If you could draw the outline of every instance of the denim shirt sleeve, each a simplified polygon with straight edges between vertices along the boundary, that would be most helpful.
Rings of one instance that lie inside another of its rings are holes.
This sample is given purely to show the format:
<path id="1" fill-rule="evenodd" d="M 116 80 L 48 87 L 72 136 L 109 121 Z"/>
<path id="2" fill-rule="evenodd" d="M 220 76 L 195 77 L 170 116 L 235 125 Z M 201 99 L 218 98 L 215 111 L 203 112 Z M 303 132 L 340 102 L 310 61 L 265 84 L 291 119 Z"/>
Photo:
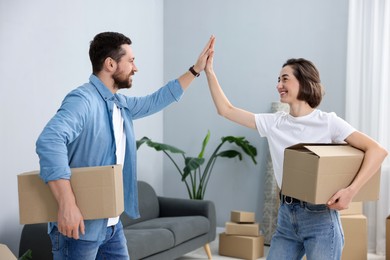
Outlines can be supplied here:
<path id="1" fill-rule="evenodd" d="M 88 99 L 80 89 L 76 89 L 69 93 L 62 102 L 61 106 L 53 118 L 49 121 L 36 141 L 36 151 L 39 157 L 40 163 L 40 176 L 46 183 L 49 181 L 61 179 L 70 179 L 71 173 L 69 165 L 68 151 L 67 146 L 70 143 L 79 135 L 87 119 L 89 108 Z"/>
<path id="2" fill-rule="evenodd" d="M 179 101 L 183 94 L 183 90 L 178 80 L 176 79 L 171 81 L 170 81 L 164 86 L 155 92 L 149 95 L 142 97 L 126 97 L 127 106 L 131 112 L 133 120 L 144 117 L 160 111 L 172 103 Z"/>

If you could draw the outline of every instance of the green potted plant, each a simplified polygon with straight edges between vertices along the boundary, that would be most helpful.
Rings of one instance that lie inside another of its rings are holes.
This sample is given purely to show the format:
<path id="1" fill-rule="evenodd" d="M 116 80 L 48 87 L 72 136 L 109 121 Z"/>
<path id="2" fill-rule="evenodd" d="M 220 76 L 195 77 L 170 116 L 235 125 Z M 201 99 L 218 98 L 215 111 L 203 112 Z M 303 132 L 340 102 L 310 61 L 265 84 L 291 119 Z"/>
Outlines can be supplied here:
<path id="1" fill-rule="evenodd" d="M 251 158 L 254 164 L 258 164 L 257 163 L 255 158 L 257 154 L 257 149 L 248 142 L 245 137 L 226 136 L 221 138 L 221 143 L 216 148 L 207 161 L 206 166 L 202 170 L 202 166 L 205 162 L 204 153 L 210 138 L 210 132 L 209 130 L 203 141 L 201 151 L 197 157 L 187 157 L 184 151 L 171 145 L 155 142 L 154 142 L 146 136 L 137 141 L 137 150 L 144 143 L 158 151 L 164 152 L 177 169 L 181 177 L 181 180 L 185 183 L 190 199 L 195 199 L 202 200 L 206 191 L 207 185 L 211 175 L 213 168 L 218 157 L 233 158 L 237 157 L 242 161 L 243 155 L 239 150 L 232 149 L 221 151 L 220 150 L 225 143 L 231 143 L 237 146 L 247 155 Z M 180 154 L 184 161 L 184 167 L 180 168 L 178 163 L 175 160 L 173 154 Z"/>
<path id="2" fill-rule="evenodd" d="M 32 256 L 32 250 L 30 249 L 28 249 L 22 256 L 17 259 L 20 260 L 29 260 L 33 259 Z"/>

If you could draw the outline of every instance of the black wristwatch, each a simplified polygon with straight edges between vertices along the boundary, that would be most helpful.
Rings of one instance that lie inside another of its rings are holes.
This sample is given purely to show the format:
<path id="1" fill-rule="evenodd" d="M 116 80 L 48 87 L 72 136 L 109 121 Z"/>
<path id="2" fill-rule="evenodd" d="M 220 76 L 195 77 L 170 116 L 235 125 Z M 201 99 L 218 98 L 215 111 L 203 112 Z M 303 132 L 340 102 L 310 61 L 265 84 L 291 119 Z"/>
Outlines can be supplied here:
<path id="1" fill-rule="evenodd" d="M 190 67 L 189 70 L 195 77 L 199 77 L 200 74 L 194 70 L 194 65 Z"/>

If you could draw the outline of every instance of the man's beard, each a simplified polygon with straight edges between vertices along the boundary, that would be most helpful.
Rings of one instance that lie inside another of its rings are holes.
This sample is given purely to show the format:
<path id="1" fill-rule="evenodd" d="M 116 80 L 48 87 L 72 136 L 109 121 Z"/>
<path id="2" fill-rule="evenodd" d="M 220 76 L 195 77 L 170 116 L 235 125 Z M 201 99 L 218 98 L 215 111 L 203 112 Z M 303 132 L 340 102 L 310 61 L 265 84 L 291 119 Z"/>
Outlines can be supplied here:
<path id="1" fill-rule="evenodd" d="M 128 89 L 132 87 L 132 81 L 130 77 L 133 73 L 134 72 L 129 73 L 129 74 L 125 79 L 121 79 L 121 74 L 116 72 L 115 72 L 113 76 L 112 77 L 114 81 L 114 84 L 117 89 Z"/>

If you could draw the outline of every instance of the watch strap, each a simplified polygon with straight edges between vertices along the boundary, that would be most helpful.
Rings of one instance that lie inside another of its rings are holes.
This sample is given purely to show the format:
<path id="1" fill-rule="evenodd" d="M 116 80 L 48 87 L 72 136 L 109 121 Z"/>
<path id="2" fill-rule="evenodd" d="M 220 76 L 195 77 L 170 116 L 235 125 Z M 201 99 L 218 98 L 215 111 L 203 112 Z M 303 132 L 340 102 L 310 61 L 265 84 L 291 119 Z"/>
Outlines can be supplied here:
<path id="1" fill-rule="evenodd" d="M 194 65 L 190 67 L 189 70 L 195 77 L 199 77 L 200 73 L 196 72 L 194 69 Z"/>

